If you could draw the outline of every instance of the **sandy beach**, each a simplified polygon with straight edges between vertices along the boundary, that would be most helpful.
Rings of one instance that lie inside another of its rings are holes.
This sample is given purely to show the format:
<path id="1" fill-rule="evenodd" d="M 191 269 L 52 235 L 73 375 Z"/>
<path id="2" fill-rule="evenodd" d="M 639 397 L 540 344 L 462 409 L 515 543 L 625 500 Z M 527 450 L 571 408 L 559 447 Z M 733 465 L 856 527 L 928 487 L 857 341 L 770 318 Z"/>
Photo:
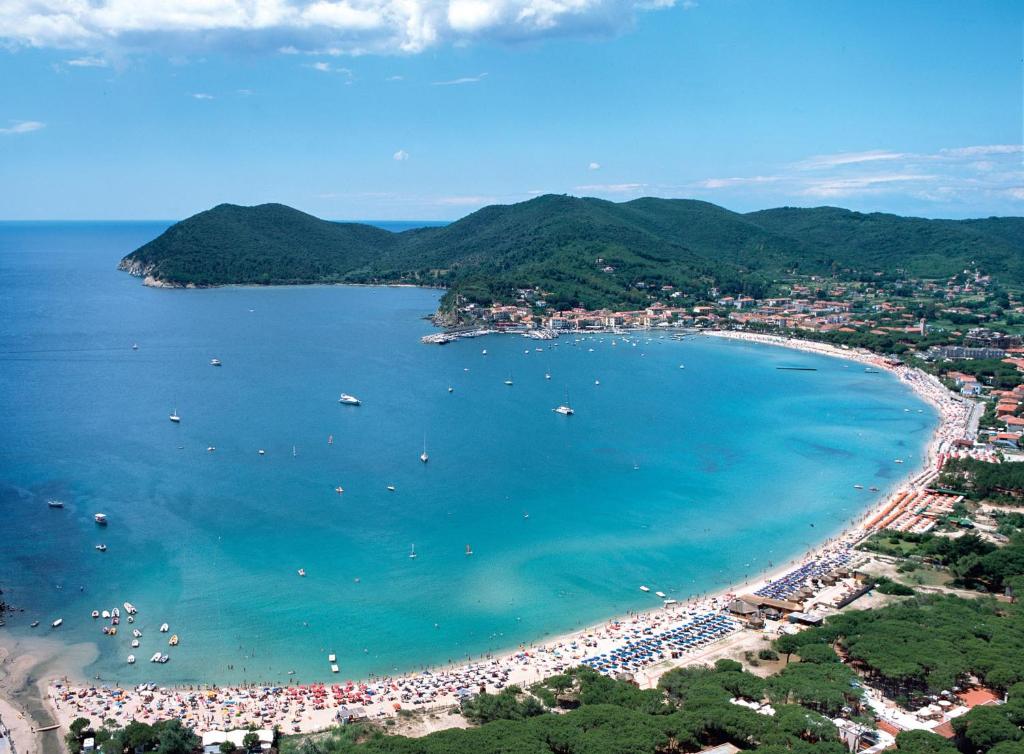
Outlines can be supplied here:
<path id="1" fill-rule="evenodd" d="M 79 715 L 98 723 L 111 718 L 122 726 L 134 718 L 148 722 L 176 716 L 199 731 L 256 725 L 262 727 L 278 725 L 286 732 L 311 732 L 335 724 L 340 707 L 360 708 L 370 720 L 395 715 L 398 709 L 439 710 L 457 705 L 463 695 L 485 689 L 491 693 L 512 684 L 525 685 L 585 662 L 605 672 L 630 671 L 641 685 L 655 685 L 660 674 L 674 666 L 711 661 L 727 650 L 764 640 L 762 634 L 745 629 L 724 612 L 734 596 L 755 592 L 787 578 L 795 580 L 841 567 L 855 567 L 862 556 L 852 548 L 868 532 L 865 526 L 898 491 L 918 485 L 960 438 L 973 438 L 976 404 L 950 393 L 936 378 L 905 366 L 888 364 L 878 355 L 812 342 L 736 332 L 714 332 L 712 336 L 785 347 L 844 359 L 891 372 L 936 409 L 941 419 L 928 447 L 923 467 L 912 471 L 895 489 L 887 491 L 847 529 L 797 560 L 775 565 L 755 579 L 702 598 L 624 616 L 552 639 L 473 662 L 391 677 L 296 686 L 198 686 L 164 688 L 149 683 L 127 689 L 89 685 L 81 669 L 91 661 L 86 648 L 59 649 L 55 641 L 14 642 L 11 636 L 0 637 L 0 714 L 11 729 L 18 754 L 55 753 L 62 732 L 34 734 L 31 727 L 45 726 L 52 715 L 63 729 Z M 673 646 L 672 656 L 651 646 Z M 809 598 L 807 604 L 824 603 L 820 594 Z M 837 590 L 852 590 L 852 584 L 838 585 Z"/>

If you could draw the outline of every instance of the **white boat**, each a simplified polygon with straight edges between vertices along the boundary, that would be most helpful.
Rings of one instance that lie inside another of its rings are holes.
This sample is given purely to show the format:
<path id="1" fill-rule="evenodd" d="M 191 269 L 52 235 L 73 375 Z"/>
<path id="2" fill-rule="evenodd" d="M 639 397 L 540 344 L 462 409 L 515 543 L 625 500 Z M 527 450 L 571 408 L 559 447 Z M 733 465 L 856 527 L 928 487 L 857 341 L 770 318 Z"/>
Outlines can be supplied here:
<path id="1" fill-rule="evenodd" d="M 473 555 L 473 551 L 470 545 L 468 544 L 467 543 L 465 550 L 465 555 L 467 556 L 471 556 Z"/>
<path id="2" fill-rule="evenodd" d="M 335 663 L 336 661 L 336 656 L 334 653 L 330 653 L 332 654 L 329 654 L 328 659 L 329 663 Z"/>
<path id="3" fill-rule="evenodd" d="M 108 547 L 104 544 L 99 544 L 95 546 L 95 550 L 102 552 L 106 552 L 107 548 Z"/>
<path id="4" fill-rule="evenodd" d="M 219 359 L 215 358 L 211 359 L 210 364 L 212 366 L 218 367 L 222 365 L 222 363 Z"/>
<path id="5" fill-rule="evenodd" d="M 91 617 L 95 619 L 100 617 L 100 614 L 98 610 L 93 610 L 91 614 Z"/>
<path id="6" fill-rule="evenodd" d="M 660 591 L 656 591 L 655 594 L 660 598 L 664 599 L 666 596 L 665 592 Z"/>
<path id="7" fill-rule="evenodd" d="M 645 593 L 650 591 L 649 587 L 645 586 L 646 585 L 642 585 L 638 588 L 643 592 L 645 592 Z"/>
<path id="8" fill-rule="evenodd" d="M 428 462 L 429 458 L 426 447 L 425 435 L 424 437 L 423 450 L 420 456 L 421 462 L 426 463 Z"/>
<path id="9" fill-rule="evenodd" d="M 895 459 L 894 462 L 898 464 L 902 464 L 904 461 L 901 459 Z"/>
<path id="10" fill-rule="evenodd" d="M 297 448 L 294 444 L 293 446 L 293 458 L 296 457 L 297 457 Z"/>
<path id="11" fill-rule="evenodd" d="M 109 610 L 103 610 L 100 616 L 104 619 L 108 619 L 112 616 Z"/>
<path id="12" fill-rule="evenodd" d="M 299 570 L 298 568 L 298 574 L 301 578 L 306 576 L 306 572 L 304 568 L 300 568 Z"/>
<path id="13" fill-rule="evenodd" d="M 487 355 L 487 349 L 482 349 L 482 355 Z"/>
<path id="14" fill-rule="evenodd" d="M 62 625 L 63 621 L 62 618 L 59 618 L 55 620 L 51 623 L 52 628 L 56 628 Z"/>
<path id="15" fill-rule="evenodd" d="M 451 393 L 453 392 L 454 388 L 451 386 L 448 387 L 448 392 Z"/>
<path id="16" fill-rule="evenodd" d="M 258 455 L 262 456 L 265 455 L 265 450 L 263 449 L 259 449 L 258 451 Z"/>
<path id="17" fill-rule="evenodd" d="M 161 654 L 158 660 L 159 663 L 164 664 L 168 662 L 170 658 L 170 656 L 165 654 Z"/>
<path id="18" fill-rule="evenodd" d="M 340 485 L 335 488 L 335 492 L 340 495 L 344 493 L 344 488 Z"/>
<path id="19" fill-rule="evenodd" d="M 136 352 L 139 348 L 138 344 L 136 343 L 135 342 L 132 346 L 132 350 Z"/>
<path id="20" fill-rule="evenodd" d="M 561 405 L 556 408 L 552 410 L 560 415 L 570 416 L 574 414 L 574 410 L 570 406 L 566 405 Z"/>
<path id="21" fill-rule="evenodd" d="M 333 445 L 333 436 L 332 434 L 328 436 L 327 443 L 329 445 Z"/>
<path id="22" fill-rule="evenodd" d="M 550 380 L 551 378 L 551 374 L 549 373 L 545 373 L 545 378 L 546 380 Z"/>
<path id="23" fill-rule="evenodd" d="M 99 525 L 106 525 L 108 522 L 106 514 L 102 513 L 94 513 L 94 521 Z"/>
<path id="24" fill-rule="evenodd" d="M 126 611 L 129 615 L 133 615 L 137 613 L 137 609 L 132 603 L 128 602 L 124 602 L 123 605 Z"/>
<path id="25" fill-rule="evenodd" d="M 207 447 L 207 452 L 214 452 L 216 449 L 216 447 L 211 445 Z"/>
<path id="26" fill-rule="evenodd" d="M 133 629 L 132 633 L 134 637 L 138 638 L 142 636 L 142 632 L 138 628 L 134 628 L 136 629 Z"/>
<path id="27" fill-rule="evenodd" d="M 165 633 L 169 631 L 169 627 L 168 623 L 163 623 L 160 627 L 160 632 L 164 632 Z"/>
<path id="28" fill-rule="evenodd" d="M 136 638 L 131 641 L 131 647 L 134 648 L 138 648 L 140 645 L 139 639 L 137 638 Z"/>
<path id="29" fill-rule="evenodd" d="M 64 508 L 64 502 L 60 500 L 52 499 L 47 503 L 50 508 Z"/>
<path id="30" fill-rule="evenodd" d="M 180 423 L 180 418 L 175 408 L 169 416 L 170 421 L 176 423 Z"/>
<path id="31" fill-rule="evenodd" d="M 161 652 L 157 652 L 150 658 L 150 662 L 159 662 L 161 657 Z"/>
<path id="32" fill-rule="evenodd" d="M 387 485 L 386 489 L 390 492 L 394 492 L 396 489 L 395 485 Z"/>
<path id="33" fill-rule="evenodd" d="M 330 667 L 332 673 L 339 673 L 340 669 L 338 665 L 333 663 L 332 663 Z"/>
<path id="34" fill-rule="evenodd" d="M 415 545 L 413 544 L 412 543 L 410 553 L 408 557 L 411 559 L 415 559 L 417 556 L 415 550 Z"/>
<path id="35" fill-rule="evenodd" d="M 134 664 L 136 660 L 135 656 L 133 654 L 129 654 L 127 658 L 127 663 L 130 664 Z"/>
<path id="36" fill-rule="evenodd" d="M 345 405 L 354 405 L 356 406 L 361 405 L 361 401 L 355 396 L 344 393 L 342 393 L 339 398 L 338 403 Z"/>
<path id="37" fill-rule="evenodd" d="M 511 386 L 514 384 L 511 375 L 503 382 L 507 386 Z"/>
<path id="38" fill-rule="evenodd" d="M 598 386 L 600 385 L 600 380 L 596 378 L 594 384 Z"/>

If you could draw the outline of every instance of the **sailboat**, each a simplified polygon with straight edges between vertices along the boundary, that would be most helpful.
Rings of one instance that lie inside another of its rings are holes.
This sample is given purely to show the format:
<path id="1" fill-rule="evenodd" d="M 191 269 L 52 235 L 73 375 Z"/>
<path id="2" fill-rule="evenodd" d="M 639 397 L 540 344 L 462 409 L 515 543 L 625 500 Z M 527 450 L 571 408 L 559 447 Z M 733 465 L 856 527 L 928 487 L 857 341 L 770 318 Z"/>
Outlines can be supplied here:
<path id="1" fill-rule="evenodd" d="M 297 449 L 295 445 L 293 445 L 293 457 L 297 457 Z"/>
<path id="2" fill-rule="evenodd" d="M 574 414 L 574 411 L 571 406 L 569 400 L 568 390 L 566 390 L 566 400 L 564 404 L 560 405 L 552 411 L 565 416 L 570 416 Z"/>
<path id="3" fill-rule="evenodd" d="M 423 448 L 423 452 L 421 453 L 420 458 L 421 462 L 426 463 L 428 462 L 429 458 L 426 447 L 425 435 L 424 437 Z"/>
<path id="4" fill-rule="evenodd" d="M 180 418 L 175 408 L 170 415 L 169 418 L 170 422 L 178 423 L 180 422 Z"/>
<path id="5" fill-rule="evenodd" d="M 333 434 L 329 435 L 327 442 L 328 445 L 333 445 Z"/>
<path id="6" fill-rule="evenodd" d="M 504 384 L 508 386 L 512 386 L 514 384 L 511 375 L 511 373 L 508 378 L 504 381 Z"/>
<path id="7" fill-rule="evenodd" d="M 412 543 L 410 553 L 408 557 L 411 559 L 415 559 L 417 556 L 415 550 L 415 545 L 413 544 Z"/>
<path id="8" fill-rule="evenodd" d="M 471 547 L 468 543 L 466 546 L 465 553 L 466 556 L 472 556 L 473 552 Z"/>

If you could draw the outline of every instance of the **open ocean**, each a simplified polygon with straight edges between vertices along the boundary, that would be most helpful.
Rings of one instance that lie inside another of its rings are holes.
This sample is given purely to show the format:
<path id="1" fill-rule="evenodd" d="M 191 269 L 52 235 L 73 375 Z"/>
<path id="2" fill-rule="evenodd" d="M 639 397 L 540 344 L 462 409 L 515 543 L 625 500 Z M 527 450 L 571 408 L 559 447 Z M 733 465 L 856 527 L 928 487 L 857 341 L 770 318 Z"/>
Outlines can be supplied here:
<path id="1" fill-rule="evenodd" d="M 101 655 L 86 675 L 129 683 L 276 681 L 330 679 L 326 653 L 337 653 L 343 679 L 410 669 L 516 646 L 660 602 L 637 589 L 642 583 L 678 599 L 730 584 L 801 555 L 879 499 L 853 485 L 888 487 L 917 469 L 937 416 L 893 377 L 835 359 L 702 337 L 679 342 L 642 334 L 636 347 L 610 335 L 551 343 L 501 335 L 440 346 L 420 345 L 440 293 L 434 290 L 338 287 L 151 290 L 115 268 L 120 257 L 159 234 L 169 223 L 91 223 L 0 223 L 0 590 L 25 613 L 12 613 L 2 631 L 97 643 Z M 131 625 L 108 638 L 89 614 L 128 601 L 139 607 L 139 664 L 127 667 Z M 171 650 L 156 627 L 165 620 L 182 641 Z M 568 391 L 576 416 L 552 413 Z M 341 391 L 363 399 L 360 408 L 338 405 Z M 145 661 L 156 650 L 173 656 L 166 666 Z M 779 371 L 779 365 L 813 366 L 819 371 Z M 105 530 L 92 522 L 95 511 L 110 516 Z M 67 501 L 63 511 L 47 508 L 50 497 Z M 425 435 L 431 461 L 418 460 Z M 181 425 L 167 420 L 176 407 Z"/>

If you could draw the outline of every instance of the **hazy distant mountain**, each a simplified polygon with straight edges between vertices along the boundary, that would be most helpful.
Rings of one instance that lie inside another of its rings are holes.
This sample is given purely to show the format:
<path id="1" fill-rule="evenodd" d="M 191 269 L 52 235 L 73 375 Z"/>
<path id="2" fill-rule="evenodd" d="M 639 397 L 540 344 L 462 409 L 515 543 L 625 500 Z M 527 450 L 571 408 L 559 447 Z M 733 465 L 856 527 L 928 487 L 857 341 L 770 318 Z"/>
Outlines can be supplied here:
<path id="1" fill-rule="evenodd" d="M 714 284 L 724 291 L 757 293 L 771 279 L 790 274 L 839 274 L 846 277 L 894 275 L 899 269 L 921 277 L 945 277 L 974 264 L 1010 283 L 1024 283 L 1024 217 L 969 220 L 930 220 L 877 213 L 864 214 L 837 208 L 782 208 L 742 214 L 702 201 L 647 198 L 621 203 L 548 194 L 519 204 L 488 206 L 448 225 L 393 233 L 365 224 L 328 222 L 277 203 L 248 207 L 223 204 L 178 223 L 122 260 L 119 268 L 148 277 L 154 284 L 187 285 L 404 282 L 449 287 L 449 299 L 456 294 L 485 303 L 508 297 L 516 288 L 540 286 L 554 305 L 628 307 L 648 302 L 645 286 L 669 284 L 680 290 L 701 293 Z"/>

